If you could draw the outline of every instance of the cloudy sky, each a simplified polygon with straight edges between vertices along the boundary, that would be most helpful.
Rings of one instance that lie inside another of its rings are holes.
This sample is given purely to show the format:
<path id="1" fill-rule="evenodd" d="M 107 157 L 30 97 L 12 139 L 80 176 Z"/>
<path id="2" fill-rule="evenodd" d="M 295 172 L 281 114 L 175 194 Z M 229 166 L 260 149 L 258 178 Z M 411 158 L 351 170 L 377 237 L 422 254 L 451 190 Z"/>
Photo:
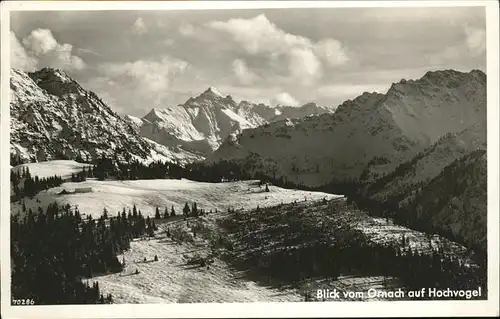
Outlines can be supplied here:
<path id="1" fill-rule="evenodd" d="M 313 101 L 319 104 L 335 106 L 366 91 L 378 91 L 384 93 L 392 83 L 404 78 L 419 78 L 429 70 L 454 68 L 463 71 L 474 69 L 486 70 L 485 8 L 356 8 L 180 11 L 108 11 L 12 12 L 11 17 L 11 66 L 29 71 L 48 66 L 62 68 L 86 88 L 94 91 L 119 113 L 143 116 L 152 108 L 182 103 L 212 86 L 236 99 L 275 104 L 298 105 Z"/>

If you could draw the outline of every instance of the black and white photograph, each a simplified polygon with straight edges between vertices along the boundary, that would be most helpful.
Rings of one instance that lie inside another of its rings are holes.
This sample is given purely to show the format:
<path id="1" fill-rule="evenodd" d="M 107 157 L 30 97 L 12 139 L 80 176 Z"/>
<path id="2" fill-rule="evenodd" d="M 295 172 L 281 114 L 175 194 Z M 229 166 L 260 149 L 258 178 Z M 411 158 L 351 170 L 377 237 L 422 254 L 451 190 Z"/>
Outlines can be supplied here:
<path id="1" fill-rule="evenodd" d="M 341 1 L 311 2 L 99 2 L 2 2 L 1 205 L 2 318 L 83 318 L 208 316 L 199 306 L 207 307 L 209 316 L 253 316 L 251 312 L 272 316 L 316 314 L 313 309 L 322 309 L 321 316 L 354 315 L 366 307 L 377 307 L 369 316 L 388 315 L 395 304 L 403 315 L 430 314 L 433 306 L 453 316 L 466 307 L 469 314 L 498 315 L 498 125 L 498 4 L 494 1 L 449 1 L 425 5 L 414 2 Z M 151 306 L 158 311 L 142 312 L 142 306 Z"/>

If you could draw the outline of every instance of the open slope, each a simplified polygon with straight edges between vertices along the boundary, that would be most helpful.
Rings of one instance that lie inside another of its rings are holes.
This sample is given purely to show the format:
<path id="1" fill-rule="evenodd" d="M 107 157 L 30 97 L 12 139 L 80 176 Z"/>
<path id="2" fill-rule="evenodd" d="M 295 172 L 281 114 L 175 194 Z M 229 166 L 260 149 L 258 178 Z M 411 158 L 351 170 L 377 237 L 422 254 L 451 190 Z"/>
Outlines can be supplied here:
<path id="1" fill-rule="evenodd" d="M 207 302 L 295 302 L 304 301 L 304 292 L 311 292 L 315 288 L 332 289 L 332 281 L 318 279 L 303 284 L 303 287 L 274 287 L 248 278 L 243 271 L 237 271 L 218 258 L 207 268 L 186 265 L 186 256 L 192 256 L 196 254 L 208 254 L 209 250 L 201 239 L 197 244 L 183 243 L 177 243 L 165 237 L 163 232 L 166 227 L 171 227 L 174 222 L 159 226 L 160 230 L 154 239 L 146 240 L 137 240 L 131 243 L 131 249 L 119 257 L 124 257 L 127 265 L 122 273 L 99 276 L 91 280 L 97 280 L 102 291 L 113 294 L 114 303 L 184 303 Z M 342 276 L 335 283 L 335 287 L 342 291 L 366 291 L 370 288 L 384 289 L 384 281 L 393 282 L 393 279 L 380 276 Z M 158 255 L 159 261 L 152 262 L 154 255 Z M 144 257 L 148 259 L 147 263 L 142 262 Z M 137 268 L 139 274 L 133 274 Z"/>
<path id="2" fill-rule="evenodd" d="M 136 239 L 131 245 L 131 249 L 118 258 L 125 259 L 126 266 L 123 272 L 95 277 L 104 292 L 113 294 L 115 302 L 122 303 L 260 302 L 304 301 L 304 293 L 310 293 L 311 300 L 315 300 L 316 289 L 336 289 L 347 292 L 364 292 L 364 297 L 346 298 L 342 296 L 339 300 L 382 300 L 387 298 L 368 298 L 366 293 L 371 287 L 381 291 L 390 291 L 402 287 L 398 279 L 387 274 L 365 274 L 356 271 L 342 273 L 337 279 L 322 275 L 322 258 L 304 259 L 304 263 L 314 263 L 315 272 L 302 274 L 302 280 L 290 282 L 284 281 L 277 275 L 266 276 L 262 264 L 284 249 L 293 255 L 299 248 L 303 254 L 307 253 L 307 246 L 315 242 L 332 243 L 338 240 L 346 240 L 349 246 L 349 237 L 342 239 L 342 233 L 357 232 L 368 243 L 375 245 L 400 245 L 402 238 L 406 238 L 406 246 L 423 254 L 432 254 L 432 250 L 443 249 L 445 254 L 451 254 L 468 264 L 469 256 L 465 248 L 438 236 L 429 236 L 413 230 L 395 225 L 389 220 L 373 218 L 351 207 L 349 211 L 334 212 L 335 202 L 301 201 L 296 204 L 280 205 L 263 209 L 259 212 L 246 210 L 229 213 L 225 211 L 185 220 L 181 218 L 159 221 L 159 229 L 153 238 Z M 204 257 L 212 256 L 213 262 L 209 266 L 191 265 L 187 262 L 197 256 Z M 229 250 L 215 241 L 218 236 L 230 241 L 233 248 Z M 283 265 L 282 272 L 288 271 L 289 266 Z M 152 260 L 157 254 L 159 261 Z M 312 245 L 309 252 L 313 254 Z M 254 263 L 256 256 L 259 261 Z"/>
<path id="3" fill-rule="evenodd" d="M 178 244 L 166 239 L 164 235 L 158 235 L 155 239 L 147 240 L 138 240 L 131 243 L 131 249 L 123 254 L 120 259 L 124 257 L 127 265 L 122 273 L 96 277 L 101 289 L 107 293 L 111 293 L 115 303 L 165 303 L 214 302 L 255 302 L 302 301 L 302 297 L 295 291 L 291 289 L 281 291 L 277 289 L 268 288 L 251 281 L 242 279 L 223 262 L 217 259 L 209 268 L 188 266 L 183 255 L 204 249 L 192 245 L 184 244 Z M 151 262 L 155 254 L 159 257 L 159 262 Z M 145 256 L 150 262 L 142 262 Z M 134 275 L 136 269 L 141 273 Z"/>
<path id="4" fill-rule="evenodd" d="M 56 160 L 52 161 L 49 161 L 34 163 L 21 164 L 16 166 L 11 169 L 15 172 L 21 171 L 25 168 L 29 170 L 32 176 L 37 176 L 41 178 L 51 177 L 55 175 L 61 176 L 63 178 L 70 177 L 73 173 L 75 174 L 82 171 L 84 167 L 88 167 L 90 164 L 79 163 L 75 161 L 71 160 Z"/>
<path id="5" fill-rule="evenodd" d="M 307 199 L 313 199 L 334 198 L 339 196 L 323 193 L 283 189 L 275 186 L 269 186 L 270 192 L 264 192 L 264 186 L 259 187 L 257 181 L 249 181 L 222 183 L 201 183 L 183 179 L 179 180 L 170 179 L 154 180 L 120 181 L 100 181 L 89 179 L 87 181 L 78 183 L 65 183 L 60 186 L 41 192 L 31 199 L 24 199 L 27 208 L 39 206 L 44 207 L 54 201 L 63 204 L 78 205 L 81 212 L 91 214 L 96 217 L 100 216 L 105 207 L 113 216 L 125 207 L 131 208 L 134 204 L 146 215 L 153 216 L 157 206 L 163 211 L 166 206 L 169 210 L 173 205 L 179 215 L 185 203 L 196 202 L 199 208 L 223 211 L 229 208 L 251 208 L 269 206 Z M 58 195 L 62 190 L 73 191 L 78 188 L 91 188 L 93 192 Z M 12 203 L 11 209 L 14 213 L 21 210 L 21 202 Z"/>

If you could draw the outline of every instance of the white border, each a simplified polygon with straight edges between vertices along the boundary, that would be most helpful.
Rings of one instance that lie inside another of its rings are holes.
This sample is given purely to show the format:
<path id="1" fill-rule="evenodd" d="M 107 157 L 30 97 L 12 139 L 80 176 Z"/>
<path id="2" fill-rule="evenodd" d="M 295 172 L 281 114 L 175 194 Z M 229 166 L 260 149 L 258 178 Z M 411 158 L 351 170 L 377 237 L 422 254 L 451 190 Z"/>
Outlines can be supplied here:
<path id="1" fill-rule="evenodd" d="M 341 2 L 325 1 L 240 1 L 180 1 L 176 2 L 132 1 L 128 2 L 112 1 L 93 2 L 89 1 L 15 1 L 11 2 L 3 1 L 1 5 L 1 97 L 0 178 L 1 217 L 0 221 L 1 251 L 1 309 L 3 318 L 159 318 L 218 317 L 222 318 L 251 317 L 312 317 L 355 316 L 359 317 L 374 316 L 379 317 L 412 316 L 462 316 L 499 315 L 499 292 L 498 288 L 499 278 L 499 165 L 499 63 L 498 30 L 499 16 L 497 1 L 345 1 Z M 10 302 L 10 224 L 9 143 L 9 110 L 10 42 L 9 11 L 88 10 L 166 10 L 239 9 L 339 7 L 453 7 L 465 6 L 485 7 L 487 31 L 487 87 L 488 189 L 488 277 L 489 297 L 488 301 L 437 301 L 365 302 L 299 303 L 215 303 L 152 305 L 139 304 L 11 307 Z"/>

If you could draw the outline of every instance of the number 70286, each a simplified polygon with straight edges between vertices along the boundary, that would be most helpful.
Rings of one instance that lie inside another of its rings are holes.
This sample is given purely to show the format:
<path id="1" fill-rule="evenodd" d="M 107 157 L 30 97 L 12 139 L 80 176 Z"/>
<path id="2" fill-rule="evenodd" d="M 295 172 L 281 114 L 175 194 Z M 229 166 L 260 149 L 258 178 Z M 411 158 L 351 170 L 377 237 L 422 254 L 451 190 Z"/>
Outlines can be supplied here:
<path id="1" fill-rule="evenodd" d="M 32 299 L 12 299 L 12 304 L 13 306 L 26 305 L 34 305 L 35 303 L 36 302 Z"/>

